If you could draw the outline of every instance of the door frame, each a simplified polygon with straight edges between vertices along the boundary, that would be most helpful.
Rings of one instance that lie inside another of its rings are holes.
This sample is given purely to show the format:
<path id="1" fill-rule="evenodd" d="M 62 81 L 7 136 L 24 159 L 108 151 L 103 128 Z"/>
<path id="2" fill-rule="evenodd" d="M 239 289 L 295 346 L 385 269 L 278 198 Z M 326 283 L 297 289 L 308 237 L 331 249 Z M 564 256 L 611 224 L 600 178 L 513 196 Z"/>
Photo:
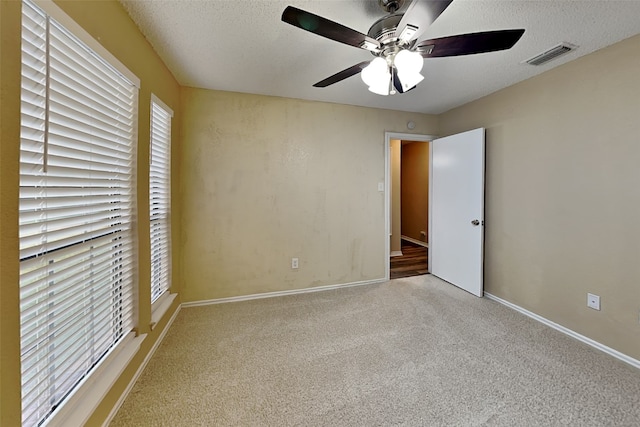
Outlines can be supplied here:
<path id="1" fill-rule="evenodd" d="M 439 137 L 435 135 L 421 134 L 416 134 L 385 131 L 384 153 L 385 165 L 384 188 L 385 197 L 384 198 L 385 220 L 385 280 L 390 280 L 390 241 L 391 217 L 391 171 L 390 154 L 391 140 L 409 140 L 419 142 L 429 142 Z M 431 234 L 431 209 L 429 209 L 428 217 L 429 225 L 428 233 Z M 430 159 L 429 157 L 430 172 L 431 174 L 431 146 L 430 148 Z M 427 264 L 429 272 L 429 264 Z"/>

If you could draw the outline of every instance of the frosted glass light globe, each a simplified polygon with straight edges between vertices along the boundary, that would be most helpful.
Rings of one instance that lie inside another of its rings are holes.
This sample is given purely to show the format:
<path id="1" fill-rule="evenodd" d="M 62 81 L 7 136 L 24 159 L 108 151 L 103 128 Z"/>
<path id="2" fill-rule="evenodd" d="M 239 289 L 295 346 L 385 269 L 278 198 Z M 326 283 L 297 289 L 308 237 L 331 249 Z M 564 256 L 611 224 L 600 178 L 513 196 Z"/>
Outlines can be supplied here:
<path id="1" fill-rule="evenodd" d="M 394 59 L 394 65 L 399 72 L 406 73 L 419 73 L 422 69 L 424 61 L 422 57 L 418 52 L 414 52 L 407 50 L 402 50 L 397 53 Z"/>
<path id="2" fill-rule="evenodd" d="M 364 83 L 371 88 L 372 87 L 380 87 L 386 84 L 388 86 L 391 77 L 386 60 L 380 57 L 376 57 L 369 65 L 362 70 L 361 77 Z"/>
<path id="3" fill-rule="evenodd" d="M 424 78 L 420 73 L 423 66 L 423 58 L 419 53 L 406 50 L 402 50 L 397 53 L 394 59 L 394 65 L 397 71 L 398 79 L 402 87 L 404 93 L 421 82 Z"/>

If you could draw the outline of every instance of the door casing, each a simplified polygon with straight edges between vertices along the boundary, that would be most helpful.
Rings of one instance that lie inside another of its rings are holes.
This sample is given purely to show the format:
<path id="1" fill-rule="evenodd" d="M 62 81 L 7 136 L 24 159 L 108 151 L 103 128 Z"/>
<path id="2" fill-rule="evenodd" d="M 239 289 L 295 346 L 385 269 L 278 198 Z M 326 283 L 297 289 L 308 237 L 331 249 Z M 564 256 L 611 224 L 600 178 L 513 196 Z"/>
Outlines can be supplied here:
<path id="1" fill-rule="evenodd" d="M 390 280 L 390 240 L 389 238 L 391 226 L 391 173 L 390 152 L 391 140 L 399 139 L 400 140 L 407 140 L 419 142 L 429 142 L 439 137 L 434 135 L 416 134 L 393 132 L 385 132 L 384 156 L 385 162 L 385 170 L 384 189 L 385 195 L 384 199 L 385 219 L 385 261 L 385 280 Z"/>

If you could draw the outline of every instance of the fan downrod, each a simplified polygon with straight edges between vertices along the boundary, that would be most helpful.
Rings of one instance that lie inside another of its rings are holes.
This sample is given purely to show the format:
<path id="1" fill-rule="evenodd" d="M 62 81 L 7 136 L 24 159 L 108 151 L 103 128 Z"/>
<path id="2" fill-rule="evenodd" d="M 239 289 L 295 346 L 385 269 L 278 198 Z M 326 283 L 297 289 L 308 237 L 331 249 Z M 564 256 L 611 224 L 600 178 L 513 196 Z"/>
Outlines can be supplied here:
<path id="1" fill-rule="evenodd" d="M 390 14 L 392 14 L 398 11 L 404 4 L 405 0 L 378 0 L 378 2 L 381 8 L 385 11 Z"/>

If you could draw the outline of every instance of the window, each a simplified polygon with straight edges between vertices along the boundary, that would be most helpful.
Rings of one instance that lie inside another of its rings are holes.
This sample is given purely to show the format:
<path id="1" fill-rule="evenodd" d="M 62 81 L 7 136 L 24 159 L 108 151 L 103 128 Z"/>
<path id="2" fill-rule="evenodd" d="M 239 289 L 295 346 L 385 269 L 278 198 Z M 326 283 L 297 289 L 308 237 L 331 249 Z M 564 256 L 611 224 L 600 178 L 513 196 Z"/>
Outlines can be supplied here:
<path id="1" fill-rule="evenodd" d="M 153 95 L 151 106 L 151 131 L 150 154 L 150 229 L 151 251 L 151 298 L 152 304 L 169 289 L 170 279 L 170 164 L 171 120 L 173 112 Z"/>
<path id="2" fill-rule="evenodd" d="M 22 65 L 19 217 L 22 397 L 23 426 L 41 425 L 97 365 L 133 329 L 134 313 L 135 243 L 132 232 L 134 217 L 134 162 L 138 83 L 125 76 L 37 6 L 24 0 L 22 16 Z"/>

